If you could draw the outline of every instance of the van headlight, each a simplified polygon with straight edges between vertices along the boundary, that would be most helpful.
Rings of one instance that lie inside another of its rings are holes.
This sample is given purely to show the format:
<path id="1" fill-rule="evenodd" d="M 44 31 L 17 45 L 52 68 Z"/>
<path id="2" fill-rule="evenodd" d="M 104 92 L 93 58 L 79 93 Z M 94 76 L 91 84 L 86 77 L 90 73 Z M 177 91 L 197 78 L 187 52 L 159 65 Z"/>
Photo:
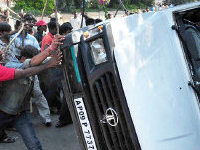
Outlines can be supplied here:
<path id="1" fill-rule="evenodd" d="M 95 65 L 97 65 L 105 62 L 108 61 L 107 56 L 103 42 L 103 41 L 102 39 L 98 39 L 90 43 L 92 57 Z"/>

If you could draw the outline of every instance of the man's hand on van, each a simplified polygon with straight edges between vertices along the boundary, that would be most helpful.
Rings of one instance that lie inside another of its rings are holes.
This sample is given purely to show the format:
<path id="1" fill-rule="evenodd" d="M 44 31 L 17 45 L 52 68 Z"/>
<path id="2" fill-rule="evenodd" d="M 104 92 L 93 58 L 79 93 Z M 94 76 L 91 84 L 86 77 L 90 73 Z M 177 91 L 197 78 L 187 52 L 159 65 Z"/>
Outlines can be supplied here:
<path id="1" fill-rule="evenodd" d="M 62 53 L 58 51 L 57 51 L 55 55 L 54 54 L 48 63 L 47 61 L 47 68 L 51 68 L 56 66 L 62 62 Z"/>
<path id="2" fill-rule="evenodd" d="M 62 42 L 65 38 L 66 37 L 58 34 L 56 35 L 55 36 L 53 40 L 53 42 L 50 46 L 50 51 L 53 51 L 57 49 L 59 47 L 57 46 L 64 44 Z"/>

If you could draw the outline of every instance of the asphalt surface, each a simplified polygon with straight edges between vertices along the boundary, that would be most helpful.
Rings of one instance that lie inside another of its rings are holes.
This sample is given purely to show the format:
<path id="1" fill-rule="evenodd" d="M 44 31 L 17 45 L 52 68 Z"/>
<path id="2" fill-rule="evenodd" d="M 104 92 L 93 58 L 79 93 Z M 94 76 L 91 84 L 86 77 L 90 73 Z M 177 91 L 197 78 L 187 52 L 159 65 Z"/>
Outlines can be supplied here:
<path id="1" fill-rule="evenodd" d="M 62 128 L 55 128 L 56 123 L 58 116 L 59 115 L 51 115 L 52 121 L 52 126 L 50 127 L 45 127 L 43 123 L 42 124 L 42 119 L 39 117 L 37 112 L 36 111 L 30 116 L 32 117 L 32 121 L 34 125 L 36 132 L 36 134 L 40 141 L 43 147 L 43 150 L 81 150 L 76 135 L 73 124 L 68 125 Z M 27 150 L 27 149 L 24 144 L 22 139 L 19 134 L 15 131 L 7 131 L 8 134 L 19 138 L 17 140 L 15 143 L 0 143 L 0 150 Z"/>

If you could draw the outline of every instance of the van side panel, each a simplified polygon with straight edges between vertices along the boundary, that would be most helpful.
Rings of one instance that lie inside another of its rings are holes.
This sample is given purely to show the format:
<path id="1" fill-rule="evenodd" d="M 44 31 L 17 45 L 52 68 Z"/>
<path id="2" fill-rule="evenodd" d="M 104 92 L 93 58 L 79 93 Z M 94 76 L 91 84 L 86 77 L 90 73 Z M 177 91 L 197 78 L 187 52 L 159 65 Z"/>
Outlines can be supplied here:
<path id="1" fill-rule="evenodd" d="M 115 44 L 116 44 L 114 52 L 121 80 L 126 98 L 142 150 L 200 150 L 200 134 L 200 122 L 199 109 L 197 99 L 192 89 L 188 86 L 189 76 L 182 52 L 180 43 L 176 34 L 177 33 L 170 28 L 173 25 L 172 14 L 166 16 L 165 12 L 161 12 L 157 13 L 146 13 L 143 15 L 135 15 L 124 18 L 115 19 L 111 20 L 112 30 Z"/>

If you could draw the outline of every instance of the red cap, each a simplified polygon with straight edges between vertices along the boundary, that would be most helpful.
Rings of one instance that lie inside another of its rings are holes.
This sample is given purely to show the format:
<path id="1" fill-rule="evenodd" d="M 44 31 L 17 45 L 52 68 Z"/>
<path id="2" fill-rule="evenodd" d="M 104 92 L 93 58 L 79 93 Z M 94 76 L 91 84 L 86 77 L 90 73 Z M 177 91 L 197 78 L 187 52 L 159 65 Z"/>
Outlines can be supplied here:
<path id="1" fill-rule="evenodd" d="M 44 25 L 48 25 L 47 24 L 44 20 L 39 20 L 36 24 L 37 27 Z"/>

